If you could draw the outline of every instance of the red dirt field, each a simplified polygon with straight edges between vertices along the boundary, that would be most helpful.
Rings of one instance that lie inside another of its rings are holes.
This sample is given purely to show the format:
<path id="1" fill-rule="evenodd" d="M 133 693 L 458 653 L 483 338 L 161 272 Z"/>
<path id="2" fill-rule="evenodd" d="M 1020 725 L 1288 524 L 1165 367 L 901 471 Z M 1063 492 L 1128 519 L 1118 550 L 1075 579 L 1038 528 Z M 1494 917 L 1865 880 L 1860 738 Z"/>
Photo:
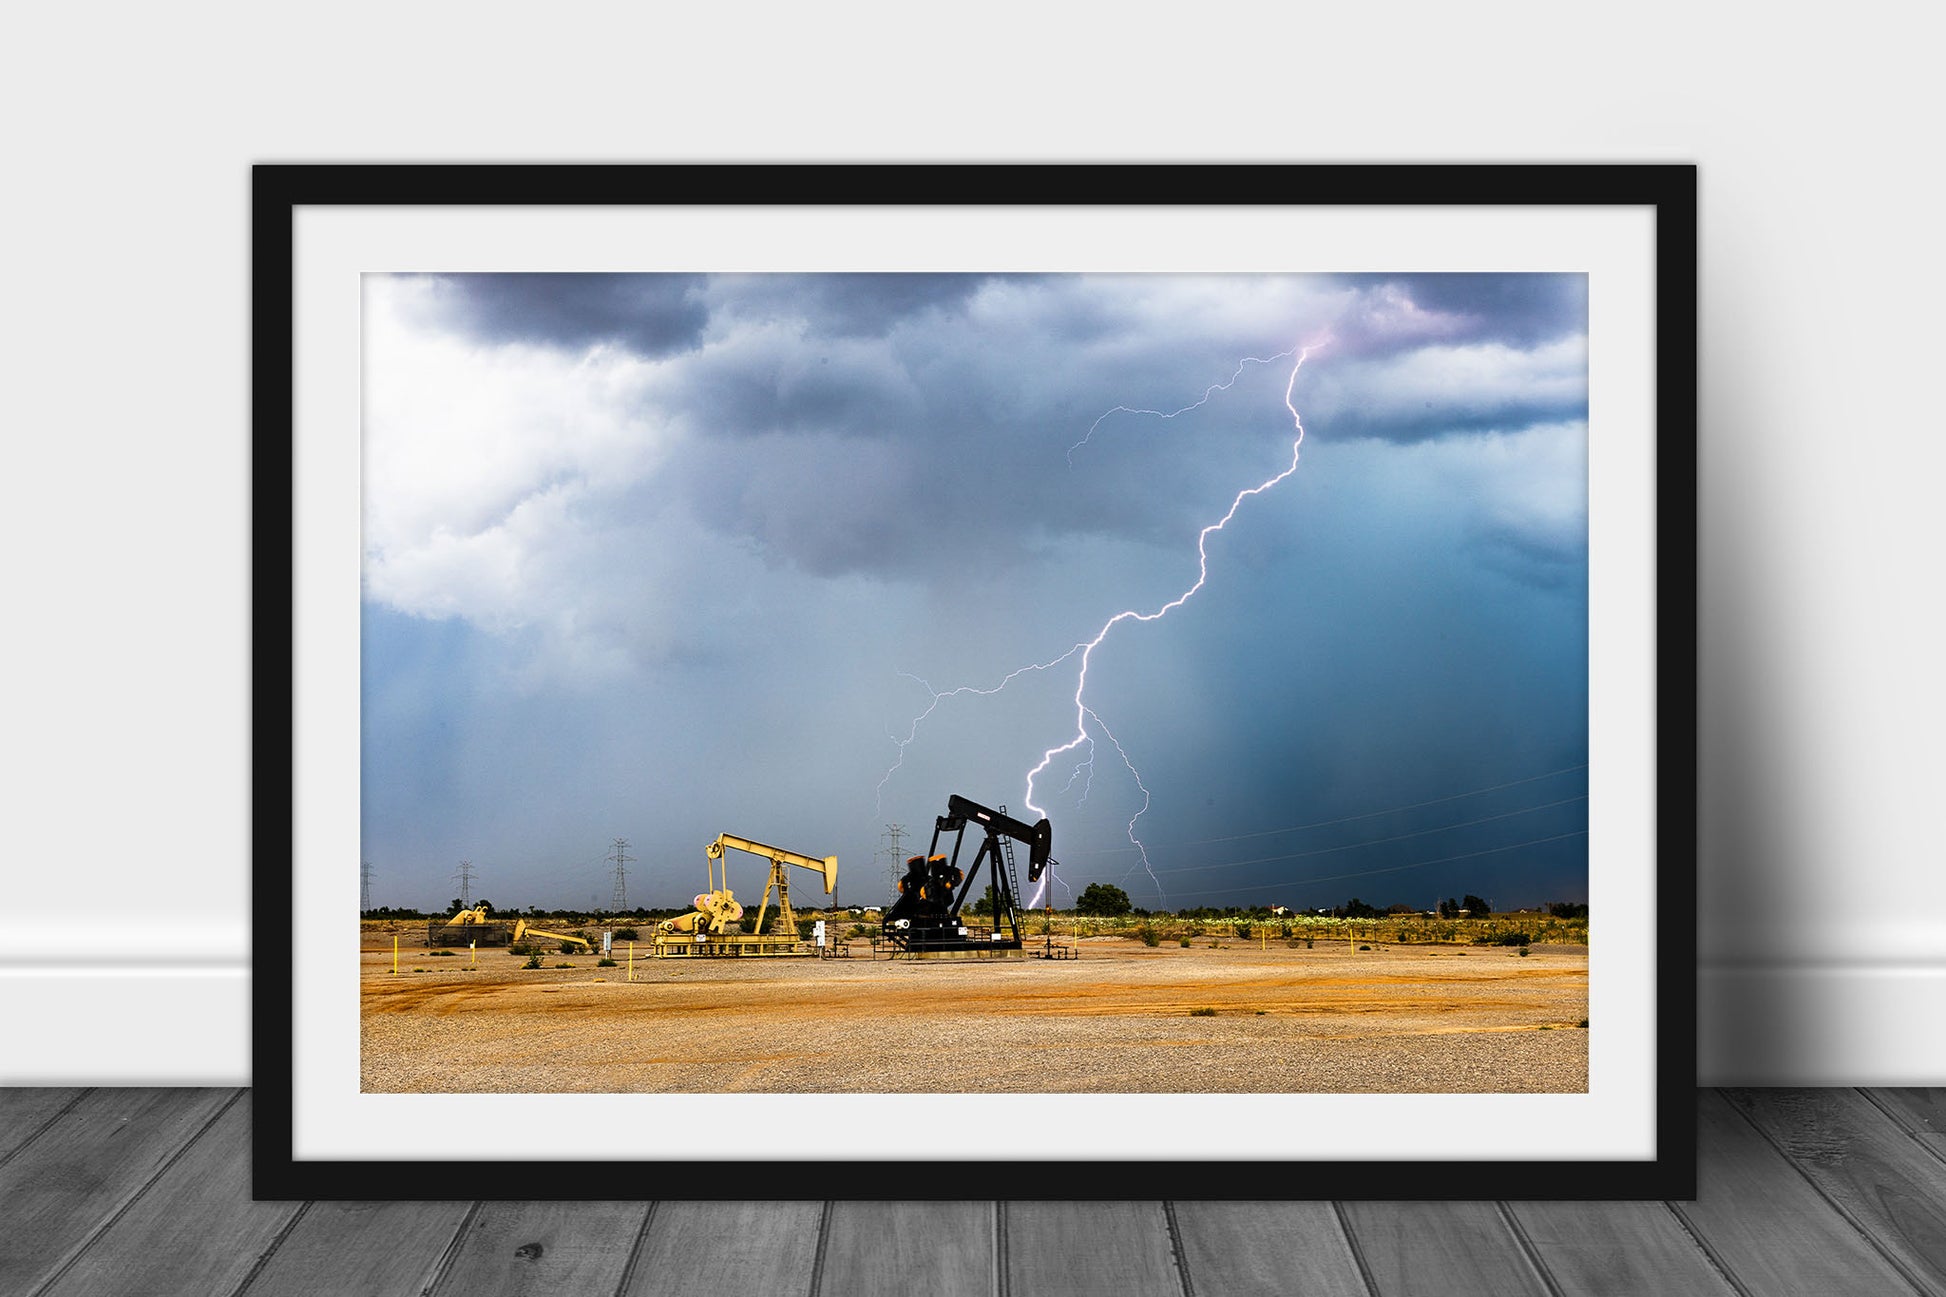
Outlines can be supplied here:
<path id="1" fill-rule="evenodd" d="M 548 956 L 536 971 L 501 949 L 439 958 L 422 948 L 401 950 L 395 976 L 389 947 L 361 953 L 361 1087 L 367 1091 L 598 1092 L 1582 1092 L 1588 1085 L 1587 947 L 1535 945 L 1526 957 L 1505 946 L 1387 945 L 1361 952 L 1344 943 L 1209 941 L 1151 948 L 1121 937 L 1071 941 L 1079 959 L 875 960 L 860 941 L 849 958 L 649 959 L 599 969 L 590 955 Z"/>

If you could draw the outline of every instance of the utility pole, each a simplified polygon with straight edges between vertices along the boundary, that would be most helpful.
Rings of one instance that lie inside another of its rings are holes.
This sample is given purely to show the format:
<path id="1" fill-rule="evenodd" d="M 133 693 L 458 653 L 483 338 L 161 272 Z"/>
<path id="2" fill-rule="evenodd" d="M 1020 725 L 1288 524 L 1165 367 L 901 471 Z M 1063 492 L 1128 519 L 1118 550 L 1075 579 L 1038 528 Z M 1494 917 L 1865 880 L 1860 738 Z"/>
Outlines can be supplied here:
<path id="1" fill-rule="evenodd" d="M 371 862 L 365 860 L 361 865 L 361 913 L 368 912 L 372 909 L 371 895 L 371 885 L 374 872 Z"/>
<path id="2" fill-rule="evenodd" d="M 453 878 L 460 884 L 462 908 L 471 908 L 471 888 L 475 877 L 470 860 L 462 860 Z"/>
<path id="3" fill-rule="evenodd" d="M 635 858 L 625 854 L 628 843 L 624 838 L 615 838 L 613 842 L 613 859 L 615 866 L 615 875 L 610 907 L 611 913 L 619 913 L 627 909 L 625 883 L 625 863 Z"/>
<path id="4" fill-rule="evenodd" d="M 889 839 L 889 845 L 882 848 L 879 854 L 886 856 L 888 860 L 887 885 L 887 895 L 896 894 L 898 882 L 903 873 L 904 861 L 900 848 L 900 841 L 905 832 L 903 824 L 887 824 L 882 839 Z"/>

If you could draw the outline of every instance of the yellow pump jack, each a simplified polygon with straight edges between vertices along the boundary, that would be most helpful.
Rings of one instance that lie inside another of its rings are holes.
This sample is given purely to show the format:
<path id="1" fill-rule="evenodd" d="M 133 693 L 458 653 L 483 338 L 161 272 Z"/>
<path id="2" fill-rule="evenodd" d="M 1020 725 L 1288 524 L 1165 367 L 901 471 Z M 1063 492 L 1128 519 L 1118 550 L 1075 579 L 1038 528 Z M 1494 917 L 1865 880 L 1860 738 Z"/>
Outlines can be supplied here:
<path id="1" fill-rule="evenodd" d="M 552 938 L 565 943 L 571 943 L 581 946 L 585 952 L 592 952 L 592 945 L 588 940 L 571 935 L 551 932 L 529 927 L 524 919 L 516 921 L 511 941 L 516 945 L 529 935 Z"/>
<path id="2" fill-rule="evenodd" d="M 707 846 L 709 890 L 694 897 L 694 911 L 658 923 L 656 955 L 785 955 L 798 953 L 797 919 L 790 902 L 788 866 L 811 869 L 822 876 L 827 896 L 835 892 L 837 857 L 812 857 L 725 833 Z M 731 925 L 744 918 L 746 908 L 737 902 L 727 880 L 726 850 L 742 850 L 771 861 L 764 897 L 750 932 L 760 934 L 773 890 L 778 898 L 778 936 L 733 935 Z"/>
<path id="3" fill-rule="evenodd" d="M 530 927 L 524 919 L 516 919 L 509 933 L 505 923 L 491 920 L 486 905 L 460 910 L 437 931 L 434 937 L 434 944 L 466 944 L 469 938 L 478 937 L 482 945 L 518 944 L 528 935 L 551 938 L 580 946 L 587 951 L 593 951 L 589 940 L 567 934 L 555 933 Z"/>

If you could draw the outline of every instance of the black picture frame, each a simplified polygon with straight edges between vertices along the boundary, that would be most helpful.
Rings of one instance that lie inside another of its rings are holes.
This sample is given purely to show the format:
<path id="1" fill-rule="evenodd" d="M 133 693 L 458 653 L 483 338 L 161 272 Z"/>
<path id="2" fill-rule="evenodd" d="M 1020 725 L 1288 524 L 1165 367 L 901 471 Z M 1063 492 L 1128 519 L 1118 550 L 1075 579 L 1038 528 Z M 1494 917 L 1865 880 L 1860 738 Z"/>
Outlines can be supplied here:
<path id="1" fill-rule="evenodd" d="M 542 165 L 258 165 L 253 172 L 254 928 L 258 938 L 253 958 L 254 1192 L 259 1199 L 610 1199 L 635 1195 L 617 1185 L 644 1185 L 639 1196 L 727 1200 L 763 1195 L 741 1166 L 686 1161 L 680 1182 L 663 1175 L 585 1176 L 586 1164 L 495 1160 L 412 1161 L 407 1176 L 393 1162 L 296 1155 L 294 1057 L 305 1029 L 293 964 L 273 938 L 295 920 L 293 854 L 306 824 L 298 815 L 294 679 L 304 647 L 294 632 L 300 567 L 295 541 L 295 252 L 299 212 L 312 208 L 599 207 L 699 203 L 823 204 L 1118 207 L 1167 201 L 1181 205 L 1644 209 L 1653 216 L 1654 524 L 1654 679 L 1654 1156 L 1637 1160 L 1301 1160 L 1302 1175 L 1239 1173 L 1231 1162 L 1141 1161 L 1062 1162 L 1056 1174 L 1023 1176 L 1021 1161 L 963 1165 L 950 1177 L 907 1176 L 905 1162 L 868 1160 L 799 1166 L 821 1197 L 861 1199 L 1007 1197 L 1125 1198 L 1133 1184 L 1166 1183 L 1172 1199 L 1259 1199 L 1287 1184 L 1290 1197 L 1460 1199 L 1692 1199 L 1695 1191 L 1695 1037 L 1696 647 L 1697 175 L 1691 164 L 1589 165 Z M 648 1172 L 662 1163 L 621 1162 L 619 1169 Z"/>

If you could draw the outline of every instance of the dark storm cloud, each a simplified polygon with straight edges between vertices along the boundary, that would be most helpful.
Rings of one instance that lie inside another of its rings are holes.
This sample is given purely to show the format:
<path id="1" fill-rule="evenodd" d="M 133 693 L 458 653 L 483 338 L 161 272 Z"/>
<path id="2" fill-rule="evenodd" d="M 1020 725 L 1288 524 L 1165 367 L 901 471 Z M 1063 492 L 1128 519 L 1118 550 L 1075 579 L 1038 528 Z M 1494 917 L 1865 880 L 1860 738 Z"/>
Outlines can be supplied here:
<path id="1" fill-rule="evenodd" d="M 1294 427 L 1283 403 L 1296 344 L 1330 338 L 1303 370 L 1293 394 L 1312 439 L 1412 444 L 1586 419 L 1586 371 L 1580 276 L 1525 276 L 1511 289 L 1494 276 L 987 276 L 956 274 L 728 275 L 724 276 L 484 275 L 439 278 L 419 309 L 464 324 L 470 337 L 520 336 L 568 348 L 614 337 L 690 349 L 629 370 L 627 417 L 659 447 L 655 471 L 602 489 L 625 517 L 657 516 L 673 500 L 694 501 L 699 525 L 776 567 L 823 577 L 859 575 L 939 581 L 978 571 L 998 580 L 1080 540 L 1179 545 L 1224 511 L 1237 492 L 1289 466 Z M 1563 338 L 1526 347 L 1510 340 L 1574 324 Z M 595 437 L 587 461 L 603 473 L 615 463 Z M 1507 567 L 1542 568 L 1509 553 Z"/>
<path id="2" fill-rule="evenodd" d="M 771 434 L 815 435 L 827 433 L 864 439 L 911 434 L 928 427 L 924 399 L 898 358 L 879 345 L 806 333 L 795 327 L 774 325 L 742 331 L 709 347 L 663 381 L 657 399 L 692 430 L 707 437 L 739 440 Z"/>
<path id="3" fill-rule="evenodd" d="M 1434 345 L 1383 356 L 1361 357 L 1319 366 L 1309 392 L 1307 423 L 1334 438 L 1370 437 L 1398 443 L 1422 442 L 1456 434 L 1516 431 L 1538 425 L 1583 422 L 1587 416 L 1586 338 L 1578 334 L 1526 349 L 1497 340 Z"/>
<path id="4" fill-rule="evenodd" d="M 1282 401 L 1293 361 L 1251 336 L 1184 341 L 1172 331 L 1169 294 L 1186 289 L 1195 305 L 1261 288 L 1261 282 L 1128 277 L 1089 281 L 1062 277 L 873 276 L 716 278 L 708 287 L 711 342 L 659 382 L 655 399 L 697 437 L 670 468 L 691 497 L 719 502 L 710 525 L 753 539 L 771 562 L 826 576 L 854 573 L 920 578 L 971 569 L 1001 574 L 1079 536 L 1175 543 L 1220 514 L 1238 490 L 1288 466 L 1294 429 Z M 1490 335 L 1531 330 L 1534 303 L 1553 300 L 1539 288 L 1491 299 L 1494 312 L 1425 311 L 1396 280 L 1368 278 L 1298 307 L 1335 336 L 1303 374 L 1295 396 L 1314 435 L 1406 443 L 1586 418 L 1585 354 L 1573 339 L 1525 350 Z M 870 337 L 833 328 L 834 302 L 848 312 L 880 312 Z M 1458 286 L 1441 285 L 1448 305 L 1463 304 Z"/>
<path id="5" fill-rule="evenodd" d="M 703 277 L 682 275 L 647 276 L 562 273 L 512 273 L 441 276 L 439 302 L 448 323 L 478 340 L 493 343 L 522 343 L 577 349 L 602 344 L 617 345 L 644 357 L 684 352 L 697 344 L 708 321 L 708 309 L 699 296 Z"/>
<path id="6" fill-rule="evenodd" d="M 1525 347 L 1585 331 L 1587 315 L 1587 277 L 1580 274 L 1524 273 L 1431 273 L 1381 276 L 1349 275 L 1334 277 L 1334 281 L 1367 293 L 1389 286 L 1398 290 L 1422 311 L 1451 319 L 1453 340 L 1494 340 Z"/>
<path id="7" fill-rule="evenodd" d="M 1411 408 L 1381 408 L 1348 400 L 1324 399 L 1314 405 L 1306 422 L 1321 434 L 1339 438 L 1367 437 L 1398 443 L 1411 443 L 1456 434 L 1522 429 L 1539 424 L 1585 420 L 1586 396 L 1566 393 L 1560 396 L 1497 395 L 1445 403 L 1426 400 Z"/>
<path id="8" fill-rule="evenodd" d="M 932 311 L 959 310 L 988 277 L 964 273 L 831 273 L 808 277 L 777 275 L 721 275 L 712 277 L 706 294 L 713 306 L 740 320 L 755 323 L 782 321 L 800 322 L 812 332 L 838 337 L 883 337 L 908 318 Z"/>

